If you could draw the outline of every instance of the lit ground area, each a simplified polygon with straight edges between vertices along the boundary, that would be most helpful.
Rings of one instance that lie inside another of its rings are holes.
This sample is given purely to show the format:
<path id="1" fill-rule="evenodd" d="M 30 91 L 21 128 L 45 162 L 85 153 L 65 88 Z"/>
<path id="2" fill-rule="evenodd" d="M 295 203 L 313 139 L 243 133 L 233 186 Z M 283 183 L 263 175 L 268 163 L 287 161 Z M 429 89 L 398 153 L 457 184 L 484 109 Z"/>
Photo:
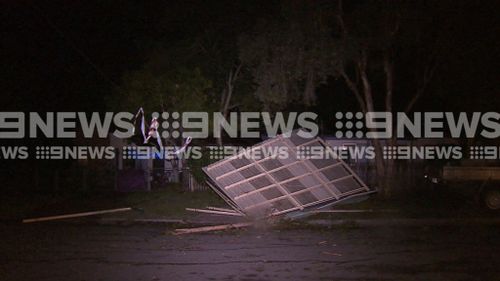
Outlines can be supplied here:
<path id="1" fill-rule="evenodd" d="M 0 280 L 106 280 L 337 280 L 497 280 L 500 275 L 500 228 L 492 226 L 414 227 L 385 227 L 305 229 L 297 228 L 283 230 L 267 229 L 251 229 L 242 231 L 176 236 L 166 233 L 165 227 L 153 225 L 133 226 L 113 226 L 54 224 L 27 225 L 1 225 L 0 262 Z"/>

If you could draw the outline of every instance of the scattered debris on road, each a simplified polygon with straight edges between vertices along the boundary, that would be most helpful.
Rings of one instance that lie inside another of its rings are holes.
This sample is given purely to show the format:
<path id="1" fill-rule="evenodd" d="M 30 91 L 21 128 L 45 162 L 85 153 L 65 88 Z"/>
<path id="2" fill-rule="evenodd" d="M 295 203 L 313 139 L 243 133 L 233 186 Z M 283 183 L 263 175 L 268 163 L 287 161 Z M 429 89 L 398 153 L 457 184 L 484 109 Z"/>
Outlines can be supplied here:
<path id="1" fill-rule="evenodd" d="M 330 252 L 325 251 L 321 253 L 323 254 L 333 256 L 342 256 L 342 254 Z"/>
<path id="2" fill-rule="evenodd" d="M 327 208 L 339 203 L 363 199 L 376 192 L 365 184 L 325 141 L 318 137 L 313 137 L 302 131 L 297 130 L 288 134 L 279 135 L 217 162 L 210 164 L 202 169 L 208 177 L 207 184 L 234 210 L 196 209 L 188 209 L 192 211 L 222 215 L 243 216 L 259 221 L 286 218 L 290 219 L 306 216 Z M 318 149 L 323 152 L 323 157 L 312 157 L 306 153 Z"/>

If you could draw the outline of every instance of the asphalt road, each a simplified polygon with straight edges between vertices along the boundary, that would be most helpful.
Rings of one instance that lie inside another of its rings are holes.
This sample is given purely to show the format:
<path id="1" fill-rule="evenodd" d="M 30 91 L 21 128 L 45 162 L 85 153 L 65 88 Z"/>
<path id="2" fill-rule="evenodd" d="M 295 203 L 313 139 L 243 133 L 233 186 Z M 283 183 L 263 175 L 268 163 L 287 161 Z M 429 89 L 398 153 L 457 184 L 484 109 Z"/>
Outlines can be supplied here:
<path id="1" fill-rule="evenodd" d="M 20 226 L 0 226 L 0 281 L 43 280 L 147 280 L 370 280 L 500 280 L 500 228 L 493 226 L 404 227 L 371 227 L 350 229 L 344 228 L 312 230 L 304 229 L 281 230 L 263 229 L 253 229 L 245 231 L 178 236 L 166 235 L 164 227 L 155 225 L 125 226 L 72 225 L 33 224 Z"/>

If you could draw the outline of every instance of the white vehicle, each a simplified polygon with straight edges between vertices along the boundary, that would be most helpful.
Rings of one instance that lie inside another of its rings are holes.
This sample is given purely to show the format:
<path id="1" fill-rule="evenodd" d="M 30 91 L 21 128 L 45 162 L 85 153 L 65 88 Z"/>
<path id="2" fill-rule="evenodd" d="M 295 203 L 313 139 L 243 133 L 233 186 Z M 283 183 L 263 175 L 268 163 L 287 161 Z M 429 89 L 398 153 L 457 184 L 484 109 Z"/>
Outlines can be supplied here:
<path id="1" fill-rule="evenodd" d="M 447 165 L 443 167 L 441 173 L 436 177 L 430 177 L 431 182 L 435 184 L 443 184 L 466 191 L 468 193 L 473 192 L 477 200 L 485 207 L 491 210 L 500 210 L 500 163 L 484 161 L 479 163 L 463 161 L 456 165 Z"/>

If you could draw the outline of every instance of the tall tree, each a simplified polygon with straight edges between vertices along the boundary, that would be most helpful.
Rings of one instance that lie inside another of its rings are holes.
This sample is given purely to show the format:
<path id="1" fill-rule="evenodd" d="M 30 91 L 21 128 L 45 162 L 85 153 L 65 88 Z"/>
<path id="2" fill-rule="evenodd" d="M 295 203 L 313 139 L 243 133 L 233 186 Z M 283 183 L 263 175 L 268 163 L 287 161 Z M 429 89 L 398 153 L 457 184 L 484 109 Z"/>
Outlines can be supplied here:
<path id="1" fill-rule="evenodd" d="M 337 21 L 338 39 L 334 52 L 341 55 L 336 57 L 336 70 L 358 101 L 360 108 L 363 112 L 384 111 L 390 112 L 397 111 L 410 112 L 428 88 L 443 56 L 444 44 L 443 36 L 447 30 L 448 24 L 437 24 L 431 12 L 420 3 L 383 1 L 368 1 L 353 7 L 349 13 L 344 12 L 343 1 L 338 0 L 335 15 Z M 373 143 L 377 152 L 376 165 L 380 187 L 386 196 L 391 195 L 395 177 L 394 160 L 382 158 L 382 142 L 376 138 Z M 394 70 L 408 68 L 415 79 L 408 79 L 402 82 L 402 76 Z M 398 86 L 402 87 L 403 83 L 407 84 L 406 89 L 415 89 L 408 93 L 398 90 Z M 386 144 L 395 145 L 395 132 Z"/>
<path id="2" fill-rule="evenodd" d="M 308 1 L 284 1 L 282 4 L 281 13 L 278 17 L 261 21 L 253 31 L 242 36 L 240 40 L 240 59 L 250 71 L 256 86 L 255 95 L 261 102 L 265 110 L 272 111 L 282 110 L 293 102 L 303 103 L 306 107 L 313 105 L 316 100 L 315 90 L 319 85 L 324 83 L 333 70 L 330 63 L 332 59 L 332 41 L 329 35 L 329 29 L 326 23 L 327 19 L 318 6 Z"/>

